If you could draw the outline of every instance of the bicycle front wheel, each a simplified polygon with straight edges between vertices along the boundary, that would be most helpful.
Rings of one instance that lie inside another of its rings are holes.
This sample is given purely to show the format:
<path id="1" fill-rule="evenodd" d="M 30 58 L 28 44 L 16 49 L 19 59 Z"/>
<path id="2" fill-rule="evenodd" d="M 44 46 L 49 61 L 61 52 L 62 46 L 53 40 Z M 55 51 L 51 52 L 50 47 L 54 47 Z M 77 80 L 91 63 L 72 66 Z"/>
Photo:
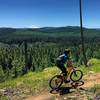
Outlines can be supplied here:
<path id="1" fill-rule="evenodd" d="M 83 75 L 83 72 L 80 70 L 76 70 L 72 72 L 70 76 L 70 79 L 74 82 L 76 82 L 82 79 Z"/>
<path id="2" fill-rule="evenodd" d="M 60 75 L 55 75 L 54 78 L 53 76 L 49 82 L 49 86 L 53 89 L 57 89 L 60 88 L 61 84 L 62 86 L 63 80 Z"/>

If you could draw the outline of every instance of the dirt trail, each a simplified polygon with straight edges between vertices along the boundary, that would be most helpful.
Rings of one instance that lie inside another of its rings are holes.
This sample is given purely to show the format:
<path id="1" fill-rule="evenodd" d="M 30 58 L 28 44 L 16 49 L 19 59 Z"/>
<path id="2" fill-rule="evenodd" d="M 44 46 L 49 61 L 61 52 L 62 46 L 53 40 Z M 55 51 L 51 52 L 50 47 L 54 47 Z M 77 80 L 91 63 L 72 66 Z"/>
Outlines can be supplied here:
<path id="1" fill-rule="evenodd" d="M 85 77 L 84 84 L 82 87 L 87 88 L 94 86 L 96 84 L 100 84 L 100 73 L 96 73 L 96 74 L 89 75 L 86 79 Z"/>
<path id="2" fill-rule="evenodd" d="M 51 100 L 52 97 L 53 99 L 53 95 L 51 93 L 47 92 L 48 93 L 44 92 L 42 94 L 34 96 L 32 96 L 26 99 L 27 100 Z"/>
<path id="3" fill-rule="evenodd" d="M 89 88 L 95 85 L 95 84 L 100 84 L 100 73 L 96 73 L 96 74 L 90 74 L 89 76 L 84 79 L 84 85 L 80 86 L 85 89 L 85 88 Z M 55 97 L 55 94 L 51 94 L 50 91 L 43 92 L 42 94 L 39 94 L 35 96 L 32 96 L 24 100 L 54 100 L 53 97 Z M 57 100 L 61 100 L 61 99 L 57 99 Z M 65 100 L 67 100 L 66 98 Z M 57 95 L 56 95 L 58 97 Z M 60 98 L 60 97 L 59 97 Z M 56 100 L 56 99 L 55 99 Z"/>

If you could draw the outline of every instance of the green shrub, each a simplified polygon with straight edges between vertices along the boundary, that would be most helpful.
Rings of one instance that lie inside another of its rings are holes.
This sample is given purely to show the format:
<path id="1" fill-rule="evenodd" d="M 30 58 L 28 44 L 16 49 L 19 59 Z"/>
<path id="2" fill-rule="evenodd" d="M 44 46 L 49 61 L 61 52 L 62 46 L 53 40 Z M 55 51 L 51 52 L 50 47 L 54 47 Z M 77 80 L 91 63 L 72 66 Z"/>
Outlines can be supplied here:
<path id="1" fill-rule="evenodd" d="M 92 66 L 95 65 L 100 64 L 100 60 L 96 59 L 97 58 L 93 58 L 88 61 L 88 66 Z"/>
<path id="2" fill-rule="evenodd" d="M 100 91 L 100 85 L 96 85 L 90 89 L 90 92 L 96 93 L 96 92 Z"/>

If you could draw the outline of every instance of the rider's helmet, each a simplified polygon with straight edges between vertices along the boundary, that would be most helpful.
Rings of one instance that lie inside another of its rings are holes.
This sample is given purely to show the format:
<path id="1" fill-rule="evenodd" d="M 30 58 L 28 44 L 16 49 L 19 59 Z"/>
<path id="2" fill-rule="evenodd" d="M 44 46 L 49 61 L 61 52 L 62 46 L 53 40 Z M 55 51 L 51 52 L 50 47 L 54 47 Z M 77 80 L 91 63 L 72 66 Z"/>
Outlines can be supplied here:
<path id="1" fill-rule="evenodd" d="M 67 55 L 71 53 L 71 49 L 65 49 L 64 54 Z"/>

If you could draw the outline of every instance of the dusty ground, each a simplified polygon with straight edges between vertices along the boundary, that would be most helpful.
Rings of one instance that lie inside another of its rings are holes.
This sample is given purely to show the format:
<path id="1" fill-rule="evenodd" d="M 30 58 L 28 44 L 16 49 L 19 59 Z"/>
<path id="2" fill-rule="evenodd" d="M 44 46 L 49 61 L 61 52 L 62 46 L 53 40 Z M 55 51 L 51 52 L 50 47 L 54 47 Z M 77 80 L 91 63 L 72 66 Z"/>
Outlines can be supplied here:
<path id="1" fill-rule="evenodd" d="M 63 85 L 65 86 L 60 89 L 61 90 L 55 91 L 52 90 L 51 92 L 53 93 L 50 93 L 50 90 L 46 91 L 43 91 L 43 92 L 39 94 L 34 96 L 30 96 L 24 100 L 89 100 L 87 99 L 96 100 L 92 98 L 96 95 L 92 93 L 87 91 L 86 89 L 92 87 L 96 84 L 100 84 L 100 73 L 93 74 L 91 73 L 88 77 L 84 77 L 86 78 L 82 81 L 85 83 L 81 86 L 78 86 L 78 87 L 74 89 L 75 88 L 70 88 L 69 85 Z M 96 99 L 99 100 L 100 100 L 100 99 Z"/>

